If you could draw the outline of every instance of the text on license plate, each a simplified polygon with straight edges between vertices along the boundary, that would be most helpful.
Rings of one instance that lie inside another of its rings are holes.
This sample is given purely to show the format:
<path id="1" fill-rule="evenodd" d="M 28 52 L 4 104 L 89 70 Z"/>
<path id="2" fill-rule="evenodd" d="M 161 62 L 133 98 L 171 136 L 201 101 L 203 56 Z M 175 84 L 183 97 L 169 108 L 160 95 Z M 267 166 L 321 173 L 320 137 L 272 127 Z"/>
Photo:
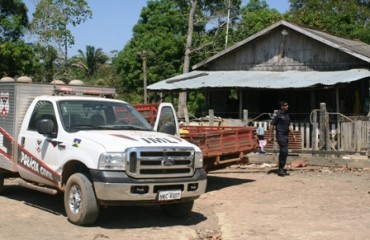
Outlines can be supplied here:
<path id="1" fill-rule="evenodd" d="M 158 194 L 158 200 L 161 201 L 173 200 L 177 199 L 181 199 L 181 190 L 168 190 L 166 191 L 159 191 Z"/>

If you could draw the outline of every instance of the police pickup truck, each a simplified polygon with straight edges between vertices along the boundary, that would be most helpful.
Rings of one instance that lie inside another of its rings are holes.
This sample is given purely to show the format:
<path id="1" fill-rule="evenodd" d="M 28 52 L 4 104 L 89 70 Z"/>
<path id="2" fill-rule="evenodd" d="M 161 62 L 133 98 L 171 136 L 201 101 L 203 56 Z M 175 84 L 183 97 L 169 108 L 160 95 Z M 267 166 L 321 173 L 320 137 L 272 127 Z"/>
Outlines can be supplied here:
<path id="1" fill-rule="evenodd" d="M 136 109 L 126 102 L 112 99 L 115 94 L 115 89 L 84 86 L 60 85 L 13 82 L 0 82 L 0 193 L 5 194 L 4 178 L 18 178 L 20 185 L 35 190 L 50 194 L 64 193 L 64 205 L 66 214 L 70 222 L 77 225 L 88 225 L 95 222 L 102 206 L 118 205 L 159 204 L 165 214 L 176 217 L 184 216 L 192 210 L 194 200 L 205 192 L 207 181 L 206 173 L 203 167 L 202 151 L 198 147 L 175 135 L 154 131 L 150 125 Z"/>

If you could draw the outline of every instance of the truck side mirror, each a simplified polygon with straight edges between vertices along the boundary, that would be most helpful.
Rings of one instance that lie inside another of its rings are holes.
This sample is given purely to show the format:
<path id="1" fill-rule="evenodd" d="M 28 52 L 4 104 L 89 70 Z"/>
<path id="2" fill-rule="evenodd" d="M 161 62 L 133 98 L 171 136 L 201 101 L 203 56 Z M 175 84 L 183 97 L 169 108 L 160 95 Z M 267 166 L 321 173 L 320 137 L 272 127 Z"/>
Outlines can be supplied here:
<path id="1" fill-rule="evenodd" d="M 164 124 L 160 127 L 159 132 L 168 133 L 166 134 L 175 135 L 176 133 L 176 127 L 171 123 L 166 123 Z"/>
<path id="2" fill-rule="evenodd" d="M 45 135 L 49 135 L 53 134 L 54 130 L 54 122 L 52 120 L 48 119 L 42 119 L 37 122 L 36 128 L 38 132 L 39 133 Z"/>

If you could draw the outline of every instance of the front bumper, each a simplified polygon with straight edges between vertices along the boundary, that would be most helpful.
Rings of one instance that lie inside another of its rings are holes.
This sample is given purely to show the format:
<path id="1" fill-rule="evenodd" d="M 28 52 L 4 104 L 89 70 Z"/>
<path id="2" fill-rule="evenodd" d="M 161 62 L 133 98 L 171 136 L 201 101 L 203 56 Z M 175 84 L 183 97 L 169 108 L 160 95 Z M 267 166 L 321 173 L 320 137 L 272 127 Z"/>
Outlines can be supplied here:
<path id="1" fill-rule="evenodd" d="M 95 190 L 96 196 L 103 205 L 127 204 L 158 203 L 157 199 L 158 191 L 163 190 L 181 190 L 181 199 L 178 201 L 185 201 L 198 198 L 202 194 L 205 192 L 207 183 L 207 176 L 204 169 L 196 169 L 195 174 L 191 177 L 172 178 L 154 179 L 135 179 L 127 176 L 124 172 L 108 171 L 90 170 Z"/>

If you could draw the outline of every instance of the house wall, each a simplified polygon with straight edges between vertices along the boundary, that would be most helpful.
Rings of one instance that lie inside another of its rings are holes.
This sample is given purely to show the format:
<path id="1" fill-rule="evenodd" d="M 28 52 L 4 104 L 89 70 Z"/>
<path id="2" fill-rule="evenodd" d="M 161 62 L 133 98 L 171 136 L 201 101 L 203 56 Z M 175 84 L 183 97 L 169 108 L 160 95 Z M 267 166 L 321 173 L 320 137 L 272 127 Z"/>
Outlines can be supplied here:
<path id="1" fill-rule="evenodd" d="M 236 89 L 210 90 L 205 93 L 207 97 L 207 108 L 214 110 L 215 116 L 226 118 L 242 118 L 239 105 L 240 101 L 239 95 L 241 90 L 242 98 L 242 109 L 247 109 L 250 120 L 258 117 L 258 121 L 269 120 L 270 116 L 278 107 L 278 101 L 283 100 L 289 102 L 289 111 L 291 116 L 295 121 L 306 122 L 310 122 L 310 118 L 311 112 L 315 109 L 319 109 L 322 102 L 326 103 L 328 112 L 335 113 L 340 113 L 347 116 L 362 115 L 367 115 L 369 108 L 369 79 L 365 79 L 347 84 L 342 84 L 335 87 L 307 88 L 299 89 Z M 331 116 L 331 122 L 337 122 L 337 117 Z M 359 110 L 354 109 L 357 104 L 359 104 Z M 339 101 L 339 105 L 337 107 L 337 101 Z"/>
<path id="2" fill-rule="evenodd" d="M 368 68 L 369 66 L 363 61 L 328 45 L 306 36 L 296 31 L 284 27 L 280 27 L 267 34 L 261 36 L 208 63 L 198 70 L 215 70 L 219 71 L 226 70 L 241 70 L 276 71 L 290 71 L 294 70 L 301 71 L 327 71 L 346 70 L 356 68 Z M 285 28 L 289 34 L 283 37 L 282 32 Z"/>

